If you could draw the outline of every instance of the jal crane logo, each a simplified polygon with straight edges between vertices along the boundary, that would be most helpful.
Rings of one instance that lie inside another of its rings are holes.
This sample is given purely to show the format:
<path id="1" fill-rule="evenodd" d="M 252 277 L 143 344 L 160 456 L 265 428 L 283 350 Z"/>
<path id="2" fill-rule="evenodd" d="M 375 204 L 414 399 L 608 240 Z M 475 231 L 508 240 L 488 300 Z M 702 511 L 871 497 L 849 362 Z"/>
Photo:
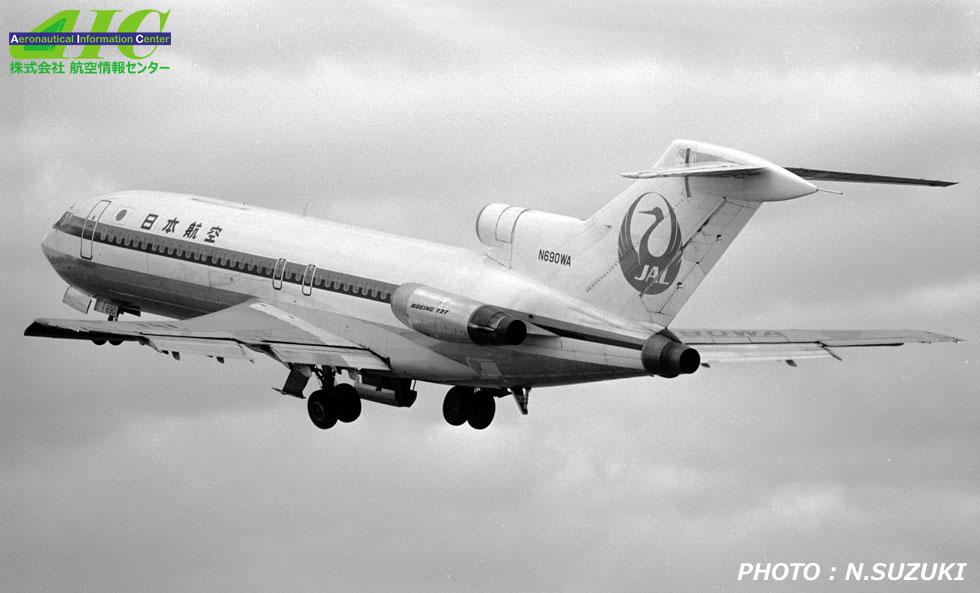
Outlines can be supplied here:
<path id="1" fill-rule="evenodd" d="M 681 233 L 674 210 L 667 199 L 659 193 L 652 192 L 641 195 L 632 205 L 623 220 L 620 230 L 618 252 L 621 269 L 628 283 L 643 294 L 657 294 L 666 290 L 676 278 L 680 267 Z"/>

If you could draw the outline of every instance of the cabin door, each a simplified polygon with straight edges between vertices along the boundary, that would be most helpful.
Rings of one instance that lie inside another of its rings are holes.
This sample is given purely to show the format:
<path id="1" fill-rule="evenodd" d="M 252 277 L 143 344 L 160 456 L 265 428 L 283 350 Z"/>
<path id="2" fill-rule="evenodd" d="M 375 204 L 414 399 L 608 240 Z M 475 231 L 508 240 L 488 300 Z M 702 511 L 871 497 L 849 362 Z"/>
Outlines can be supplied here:
<path id="1" fill-rule="evenodd" d="M 92 259 L 93 255 L 93 241 L 98 223 L 101 216 L 110 204 L 110 200 L 100 200 L 92 209 L 85 220 L 81 234 L 81 241 L 80 254 L 83 259 Z"/>

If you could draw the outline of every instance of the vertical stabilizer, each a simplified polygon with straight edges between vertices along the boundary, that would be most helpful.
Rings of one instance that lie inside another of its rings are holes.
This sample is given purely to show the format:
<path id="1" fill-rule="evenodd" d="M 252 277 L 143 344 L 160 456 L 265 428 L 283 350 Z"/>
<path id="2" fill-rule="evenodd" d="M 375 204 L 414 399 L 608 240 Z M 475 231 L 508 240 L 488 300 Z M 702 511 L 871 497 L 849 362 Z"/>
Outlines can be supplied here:
<path id="1" fill-rule="evenodd" d="M 623 174 L 637 181 L 585 221 L 526 209 L 509 209 L 499 205 L 486 208 L 478 223 L 483 241 L 491 246 L 491 255 L 514 270 L 533 277 L 586 302 L 634 320 L 666 326 L 691 296 L 762 202 L 791 199 L 818 191 L 814 185 L 763 159 L 736 150 L 699 142 L 676 140 L 650 170 Z M 490 244 L 485 237 L 507 238 L 507 243 Z"/>

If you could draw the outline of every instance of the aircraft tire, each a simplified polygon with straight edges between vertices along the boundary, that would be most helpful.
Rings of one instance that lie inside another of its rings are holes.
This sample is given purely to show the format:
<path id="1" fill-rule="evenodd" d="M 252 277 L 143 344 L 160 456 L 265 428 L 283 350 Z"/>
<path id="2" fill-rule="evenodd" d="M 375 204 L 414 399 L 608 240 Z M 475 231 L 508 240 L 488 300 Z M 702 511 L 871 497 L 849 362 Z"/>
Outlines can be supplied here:
<path id="1" fill-rule="evenodd" d="M 489 393 L 482 391 L 477 391 L 470 399 L 470 407 L 467 420 L 470 426 L 477 430 L 482 430 L 486 428 L 491 424 L 495 414 L 495 401 L 493 396 Z"/>
<path id="2" fill-rule="evenodd" d="M 328 429 L 334 426 L 338 420 L 338 413 L 336 401 L 327 390 L 316 390 L 308 397 L 308 412 L 311 420 L 315 426 L 321 429 Z"/>
<path id="3" fill-rule="evenodd" d="M 337 418 L 342 422 L 347 423 L 355 421 L 361 415 L 362 405 L 361 400 L 357 392 L 353 386 L 348 384 L 338 384 L 333 390 L 331 397 L 334 401 L 337 412 Z"/>
<path id="4" fill-rule="evenodd" d="M 466 422 L 469 415 L 470 401 L 473 397 L 473 393 L 471 389 L 460 386 L 455 386 L 448 391 L 445 397 L 443 405 L 443 414 L 446 421 L 453 426 L 459 426 Z"/>

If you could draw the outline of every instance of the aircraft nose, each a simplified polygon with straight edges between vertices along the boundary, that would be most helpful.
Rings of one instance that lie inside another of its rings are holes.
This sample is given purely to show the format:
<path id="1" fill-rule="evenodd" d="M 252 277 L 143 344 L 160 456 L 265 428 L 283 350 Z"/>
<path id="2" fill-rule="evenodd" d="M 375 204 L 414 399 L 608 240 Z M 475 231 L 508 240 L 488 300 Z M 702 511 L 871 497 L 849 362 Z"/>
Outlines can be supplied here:
<path id="1" fill-rule="evenodd" d="M 55 256 L 55 250 L 53 244 L 54 229 L 49 229 L 42 238 L 41 243 L 41 249 L 47 260 L 52 263 Z"/>
<path id="2" fill-rule="evenodd" d="M 44 255 L 49 262 L 57 269 L 59 261 L 63 259 L 66 255 L 64 247 L 65 239 L 58 236 L 64 232 L 63 226 L 71 216 L 70 211 L 64 214 L 52 227 L 47 230 L 41 240 L 41 248 Z"/>

